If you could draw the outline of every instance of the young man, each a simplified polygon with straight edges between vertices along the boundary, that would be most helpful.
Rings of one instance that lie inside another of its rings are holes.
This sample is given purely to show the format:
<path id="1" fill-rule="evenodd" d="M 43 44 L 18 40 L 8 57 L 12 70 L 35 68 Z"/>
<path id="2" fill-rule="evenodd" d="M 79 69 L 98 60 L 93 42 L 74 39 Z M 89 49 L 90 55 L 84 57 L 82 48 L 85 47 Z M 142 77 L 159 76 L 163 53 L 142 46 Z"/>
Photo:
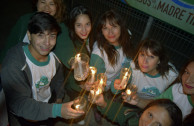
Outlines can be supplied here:
<path id="1" fill-rule="evenodd" d="M 28 25 L 28 29 L 27 34 L 30 41 L 30 45 L 22 43 L 20 43 L 9 50 L 3 62 L 2 67 L 1 75 L 2 79 L 2 86 L 5 93 L 6 101 L 7 102 L 8 114 L 10 126 L 31 126 L 48 125 L 52 124 L 47 120 L 50 118 L 61 117 L 66 119 L 77 118 L 85 113 L 82 111 L 77 111 L 71 108 L 73 101 L 67 103 L 61 104 L 52 103 L 60 101 L 63 97 L 64 93 L 63 89 L 64 73 L 62 65 L 57 58 L 53 52 L 51 52 L 56 43 L 57 35 L 60 31 L 60 27 L 54 18 L 48 14 L 41 12 L 36 12 L 32 17 Z"/>

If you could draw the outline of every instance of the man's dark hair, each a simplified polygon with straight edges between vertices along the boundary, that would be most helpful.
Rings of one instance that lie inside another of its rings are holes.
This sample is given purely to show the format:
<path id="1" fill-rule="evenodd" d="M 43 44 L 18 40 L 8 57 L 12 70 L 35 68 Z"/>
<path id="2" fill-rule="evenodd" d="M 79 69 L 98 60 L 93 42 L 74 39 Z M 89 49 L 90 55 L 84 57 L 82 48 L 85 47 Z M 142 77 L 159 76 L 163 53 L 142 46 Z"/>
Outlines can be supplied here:
<path id="1" fill-rule="evenodd" d="M 54 17 L 46 13 L 42 12 L 36 12 L 31 18 L 28 25 L 28 30 L 31 34 L 44 33 L 42 32 L 47 31 L 51 32 L 52 30 L 52 32 L 55 31 L 59 33 L 61 30 L 61 29 L 56 20 Z"/>

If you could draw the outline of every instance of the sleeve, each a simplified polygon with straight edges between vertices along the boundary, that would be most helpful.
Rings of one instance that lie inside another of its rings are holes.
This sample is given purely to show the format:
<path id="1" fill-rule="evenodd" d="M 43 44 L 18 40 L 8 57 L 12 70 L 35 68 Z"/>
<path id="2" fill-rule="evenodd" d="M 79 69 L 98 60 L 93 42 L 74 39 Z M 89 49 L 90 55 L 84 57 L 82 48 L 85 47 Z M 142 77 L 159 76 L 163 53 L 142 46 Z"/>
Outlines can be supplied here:
<path id="1" fill-rule="evenodd" d="M 101 73 L 105 73 L 106 69 L 105 67 L 105 63 L 103 59 L 98 55 L 94 54 L 91 54 L 90 62 L 90 66 L 93 66 L 97 68 L 97 74 Z"/>
<path id="2" fill-rule="evenodd" d="M 5 44 L 5 46 L 1 52 L 0 55 L 0 62 L 1 64 L 5 56 L 7 51 L 8 51 L 8 49 L 15 45 L 19 42 L 22 42 L 22 40 L 24 37 L 24 35 L 23 34 L 27 32 L 27 24 L 28 22 L 23 16 L 19 18 L 19 19 L 11 30 L 11 31 Z"/>
<path id="3" fill-rule="evenodd" d="M 167 89 L 167 90 L 157 97 L 154 99 L 169 99 L 173 101 L 172 87 L 174 86 L 172 86 Z"/>
<path id="4" fill-rule="evenodd" d="M 20 117 L 31 120 L 44 120 L 50 118 L 48 117 L 52 117 L 52 110 L 53 104 L 49 104 L 44 102 L 37 101 L 32 98 L 32 92 L 31 85 L 30 85 L 28 77 L 32 75 L 27 75 L 27 73 L 21 70 L 21 62 L 19 62 L 21 56 L 19 57 L 13 54 L 9 57 L 6 57 L 4 61 L 5 61 L 2 65 L 1 77 L 2 81 L 2 86 L 5 93 L 6 100 L 8 108 L 8 111 Z"/>
<path id="5" fill-rule="evenodd" d="M 107 105 L 105 109 L 104 107 L 103 109 L 100 107 L 99 106 L 97 107 L 99 111 L 109 119 L 114 122 L 120 123 L 118 124 L 120 125 L 124 125 L 128 119 L 136 114 L 136 112 L 132 112 L 126 115 L 124 115 L 124 111 L 130 108 L 124 106 L 122 105 L 124 104 L 115 102 L 111 104 L 110 101 L 107 101 Z"/>

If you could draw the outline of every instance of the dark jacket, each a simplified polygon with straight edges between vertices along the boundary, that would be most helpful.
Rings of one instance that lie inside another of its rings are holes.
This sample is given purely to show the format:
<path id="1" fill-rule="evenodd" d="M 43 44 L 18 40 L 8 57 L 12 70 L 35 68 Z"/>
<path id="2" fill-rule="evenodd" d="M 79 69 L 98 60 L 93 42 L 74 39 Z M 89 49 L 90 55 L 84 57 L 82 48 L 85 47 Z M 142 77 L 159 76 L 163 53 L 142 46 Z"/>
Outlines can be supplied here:
<path id="1" fill-rule="evenodd" d="M 28 65 L 26 62 L 26 58 L 23 51 L 22 46 L 26 44 L 20 43 L 15 46 L 9 50 L 3 62 L 2 67 L 1 76 L 2 82 L 2 86 L 5 93 L 6 100 L 8 109 L 8 113 L 10 113 L 19 117 L 22 117 L 26 119 L 33 120 L 45 120 L 51 117 L 52 117 L 52 110 L 53 104 L 41 102 L 37 101 L 32 98 L 32 78 L 30 70 Z M 50 88 L 51 86 L 51 92 L 55 94 L 56 94 L 57 98 L 62 98 L 64 94 L 63 85 L 64 77 L 64 73 L 62 64 L 58 61 L 57 56 L 56 59 L 56 74 L 51 81 Z"/>

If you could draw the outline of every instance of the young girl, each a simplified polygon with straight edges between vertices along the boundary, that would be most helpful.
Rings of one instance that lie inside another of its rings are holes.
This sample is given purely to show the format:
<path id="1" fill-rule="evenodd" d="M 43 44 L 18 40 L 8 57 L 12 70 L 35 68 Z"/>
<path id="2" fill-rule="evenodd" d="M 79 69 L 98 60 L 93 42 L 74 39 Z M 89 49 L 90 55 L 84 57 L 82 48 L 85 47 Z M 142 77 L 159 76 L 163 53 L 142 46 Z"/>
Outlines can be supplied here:
<path id="1" fill-rule="evenodd" d="M 142 110 L 138 112 L 136 111 L 130 111 L 130 109 L 128 107 L 124 106 L 120 108 L 120 105 L 122 104 L 114 102 L 111 105 L 110 101 L 106 102 L 104 99 L 103 95 L 99 95 L 101 96 L 96 100 L 96 104 L 98 105 L 98 109 L 102 114 L 108 116 L 106 117 L 114 122 L 116 122 L 120 124 L 118 125 L 125 126 L 127 125 L 132 126 L 138 126 L 136 125 L 143 126 L 182 126 L 182 114 L 180 109 L 175 103 L 170 100 L 166 99 L 161 99 L 155 100 L 150 103 Z M 118 110 L 120 110 L 119 112 L 118 114 Z M 108 108 L 108 112 L 107 110 Z M 127 112 L 128 110 L 128 114 Z"/>
<path id="2" fill-rule="evenodd" d="M 171 63 L 169 63 L 168 57 L 165 52 L 164 48 L 161 43 L 150 39 L 146 39 L 141 42 L 140 43 L 136 55 L 137 53 L 137 59 L 136 56 L 132 63 L 130 63 L 130 67 L 129 67 L 132 71 L 131 82 L 129 83 L 136 85 L 138 89 L 138 96 L 142 98 L 149 99 L 158 96 L 175 80 L 178 75 L 177 71 Z M 119 90 L 119 82 L 121 81 L 116 80 L 114 86 L 112 83 L 111 89 L 114 94 L 118 88 Z"/>
<path id="3" fill-rule="evenodd" d="M 66 85 L 67 92 L 69 95 L 71 99 L 73 99 L 78 96 L 82 89 L 80 86 L 81 86 L 80 82 L 76 81 L 74 78 L 72 70 L 70 65 L 69 62 L 77 53 L 84 53 L 88 55 L 89 55 L 89 48 L 87 47 L 89 43 L 88 42 L 92 27 L 92 18 L 90 13 L 87 8 L 81 5 L 80 5 L 73 8 L 70 13 L 70 17 L 68 27 L 69 25 L 69 36 L 67 33 L 66 36 L 63 36 L 67 39 L 65 41 L 58 43 L 57 44 L 54 51 L 59 58 L 66 67 L 67 69 L 68 67 L 67 74 L 68 74 L 67 79 Z"/>
<path id="4" fill-rule="evenodd" d="M 131 38 L 130 34 L 129 34 L 124 22 L 120 15 L 115 11 L 114 10 L 111 10 L 107 11 L 100 17 L 98 25 L 96 31 L 96 41 L 93 46 L 93 50 L 91 54 L 90 65 L 91 66 L 95 66 L 97 69 L 97 73 L 105 73 L 107 77 L 107 84 L 105 89 L 108 90 L 110 89 L 110 84 L 119 73 L 121 68 L 122 68 L 122 64 L 131 59 L 133 50 L 131 41 L 130 37 Z"/>
<path id="5" fill-rule="evenodd" d="M 183 68 L 180 73 L 179 77 L 175 82 L 175 84 L 174 84 L 170 87 L 158 97 L 155 99 L 167 98 L 171 100 L 177 104 L 181 110 L 183 114 L 183 118 L 190 113 L 194 106 L 194 58 L 192 58 Z M 128 102 L 131 104 L 133 104 L 138 106 L 142 108 L 145 107 L 146 104 L 150 102 L 150 100 L 147 100 L 139 98 L 140 99 L 136 98 Z M 124 99 L 126 98 L 125 96 Z"/>

